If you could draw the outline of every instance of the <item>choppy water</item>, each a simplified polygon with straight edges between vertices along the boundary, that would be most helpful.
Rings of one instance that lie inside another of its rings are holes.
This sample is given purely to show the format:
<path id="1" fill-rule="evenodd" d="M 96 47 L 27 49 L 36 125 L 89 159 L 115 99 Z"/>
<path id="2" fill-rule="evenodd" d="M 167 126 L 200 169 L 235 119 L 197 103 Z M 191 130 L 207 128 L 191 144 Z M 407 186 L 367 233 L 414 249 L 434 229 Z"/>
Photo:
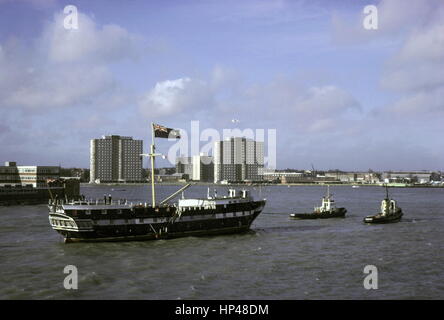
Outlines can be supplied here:
<path id="1" fill-rule="evenodd" d="M 0 299 L 367 299 L 444 299 L 444 189 L 391 189 L 391 194 L 404 210 L 404 219 L 399 223 L 384 225 L 366 225 L 362 223 L 363 216 L 377 212 L 385 191 L 379 187 L 362 187 L 354 190 L 349 186 L 339 186 L 332 188 L 337 204 L 348 208 L 347 219 L 313 220 L 289 220 L 288 214 L 295 211 L 304 212 L 319 204 L 326 187 L 318 186 L 274 186 L 261 189 L 261 195 L 269 200 L 264 211 L 254 222 L 249 234 L 139 242 L 64 244 L 58 234 L 49 227 L 46 205 L 0 207 Z M 149 198 L 149 189 L 145 186 L 84 186 L 81 191 L 88 197 L 103 197 L 104 192 L 138 201 Z M 367 290 L 363 288 L 364 267 L 369 264 L 377 266 L 379 274 L 379 289 Z M 79 273 L 78 290 L 67 290 L 62 286 L 65 275 L 62 271 L 66 265 L 76 265 Z M 206 196 L 206 186 L 196 186 L 186 192 L 187 196 Z M 174 186 L 159 186 L 159 198 L 178 188 Z M 258 197 L 260 191 L 252 190 Z M 219 188 L 220 195 L 224 188 Z"/>

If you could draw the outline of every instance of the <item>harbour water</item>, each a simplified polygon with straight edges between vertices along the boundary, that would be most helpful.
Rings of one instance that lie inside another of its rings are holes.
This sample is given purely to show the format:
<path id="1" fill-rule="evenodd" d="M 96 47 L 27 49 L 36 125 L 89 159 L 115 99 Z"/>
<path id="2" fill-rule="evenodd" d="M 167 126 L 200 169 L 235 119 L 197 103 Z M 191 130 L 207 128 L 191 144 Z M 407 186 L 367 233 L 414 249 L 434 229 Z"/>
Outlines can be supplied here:
<path id="1" fill-rule="evenodd" d="M 362 221 L 363 217 L 378 212 L 385 190 L 380 187 L 333 186 L 331 191 L 338 205 L 346 207 L 348 211 L 345 219 L 310 220 L 290 220 L 288 216 L 291 212 L 309 212 L 318 205 L 326 190 L 324 186 L 268 186 L 260 189 L 249 187 L 255 197 L 267 198 L 267 206 L 252 225 L 252 231 L 245 234 L 198 238 L 194 237 L 168 240 L 133 242 L 64 244 L 61 238 L 49 225 L 46 205 L 0 207 L 0 299 L 444 299 L 444 189 L 408 188 L 390 188 L 390 194 L 404 210 L 402 222 L 385 225 L 365 225 Z M 82 186 L 82 193 L 88 198 L 102 198 L 104 194 L 112 194 L 114 198 L 124 197 L 134 202 L 146 202 L 151 192 L 147 186 Z M 63 272 L 65 265 L 77 266 L 79 281 L 77 290 L 64 290 L 63 281 L 66 276 Z M 366 265 L 375 265 L 378 271 L 378 290 L 366 290 L 363 285 L 365 275 L 363 271 Z M 186 191 L 186 196 L 206 196 L 206 186 L 195 186 Z M 163 185 L 157 189 L 160 200 L 179 187 Z M 218 195 L 225 193 L 227 188 L 218 186 Z"/>

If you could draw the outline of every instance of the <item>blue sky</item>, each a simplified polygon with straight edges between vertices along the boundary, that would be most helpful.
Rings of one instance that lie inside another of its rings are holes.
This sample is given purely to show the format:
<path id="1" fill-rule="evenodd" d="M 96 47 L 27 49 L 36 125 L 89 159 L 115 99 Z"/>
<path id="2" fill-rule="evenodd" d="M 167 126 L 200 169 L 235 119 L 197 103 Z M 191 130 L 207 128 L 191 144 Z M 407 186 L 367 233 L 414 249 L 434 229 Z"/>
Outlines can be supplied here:
<path id="1" fill-rule="evenodd" d="M 190 131 L 190 121 L 200 121 L 200 129 L 213 128 L 221 132 L 225 128 L 277 129 L 277 168 L 310 168 L 312 163 L 320 169 L 365 170 L 444 170 L 443 118 L 444 114 L 444 2 L 437 0 L 413 0 L 406 3 L 400 0 L 364 1 L 257 1 L 92 1 L 0 0 L 0 161 L 15 161 L 24 165 L 36 164 L 89 167 L 89 140 L 107 134 L 129 135 L 144 140 L 145 150 L 150 142 L 149 123 L 154 122 Z M 362 25 L 364 7 L 370 3 L 378 7 L 378 30 L 365 30 Z M 65 5 L 75 5 L 79 13 L 79 30 L 63 29 Z M 167 154 L 171 142 L 159 141 L 159 150 Z"/>

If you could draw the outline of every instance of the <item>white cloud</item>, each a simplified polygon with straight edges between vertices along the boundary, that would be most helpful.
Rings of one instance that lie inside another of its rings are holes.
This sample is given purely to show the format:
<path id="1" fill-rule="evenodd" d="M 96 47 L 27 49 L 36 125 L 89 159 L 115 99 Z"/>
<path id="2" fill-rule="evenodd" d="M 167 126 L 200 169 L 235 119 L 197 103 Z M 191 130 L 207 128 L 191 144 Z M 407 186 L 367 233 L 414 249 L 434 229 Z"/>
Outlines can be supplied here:
<path id="1" fill-rule="evenodd" d="M 444 58 L 443 54 L 444 50 L 444 22 L 441 20 L 431 24 L 431 25 L 417 30 L 413 32 L 399 52 L 395 62 L 400 64 L 414 62 L 420 62 L 426 60 L 432 62 L 443 62 Z"/>
<path id="2" fill-rule="evenodd" d="M 138 42 L 142 39 L 138 36 L 131 34 L 123 28 L 117 25 L 105 25 L 101 27 L 97 25 L 93 19 L 83 13 L 79 13 L 78 29 L 74 29 L 68 30 L 64 28 L 64 14 L 59 13 L 54 16 L 54 21 L 49 24 L 45 30 L 41 40 L 42 48 L 46 53 L 50 61 L 57 62 L 76 62 L 80 61 L 88 63 L 93 63 L 97 62 L 102 63 L 112 62 L 124 59 L 137 57 L 138 49 Z"/>
<path id="3" fill-rule="evenodd" d="M 302 90 L 294 90 L 292 94 L 287 97 L 289 104 L 285 111 L 287 115 L 288 126 L 293 127 L 300 132 L 320 133 L 337 131 L 346 120 L 361 118 L 361 107 L 358 101 L 349 93 L 343 89 L 333 85 L 325 85 L 306 88 Z M 275 105 L 274 108 L 278 109 L 280 105 Z"/>
<path id="4" fill-rule="evenodd" d="M 89 105 L 98 100 L 104 101 L 104 96 L 111 95 L 113 100 L 117 102 L 114 92 L 118 84 L 110 69 L 110 63 L 116 62 L 137 57 L 138 49 L 141 38 L 116 25 L 98 26 L 93 19 L 79 12 L 79 30 L 66 30 L 63 25 L 64 14 L 56 13 L 53 21 L 46 25 L 41 35 L 36 42 L 20 42 L 16 39 L 0 45 L 0 105 L 7 108 L 21 108 L 37 110 L 43 108 L 63 108 L 77 106 L 81 104 Z"/>
<path id="5" fill-rule="evenodd" d="M 391 111 L 405 116 L 422 114 L 425 117 L 429 116 L 434 117 L 438 114 L 444 114 L 444 87 L 440 87 L 434 90 L 426 91 L 420 91 L 416 93 L 408 95 L 400 99 L 390 107 Z M 437 118 L 438 121 L 442 121 L 441 118 Z"/>
<path id="6" fill-rule="evenodd" d="M 387 88 L 401 91 L 420 90 L 426 90 L 444 85 L 444 54 L 444 22 L 441 22 L 415 32 L 411 34 L 399 51 L 395 54 L 389 62 L 382 80 L 382 85 Z"/>
<path id="7" fill-rule="evenodd" d="M 258 119 L 262 123 L 268 123 L 269 127 L 277 126 L 281 127 L 290 128 L 300 133 L 307 132 L 325 132 L 332 128 L 334 123 L 337 128 L 341 127 L 337 124 L 351 118 L 355 119 L 361 117 L 361 108 L 359 102 L 349 93 L 345 90 L 334 85 L 330 85 L 306 87 L 300 84 L 293 78 L 282 77 L 266 84 L 245 88 L 245 95 L 234 99 L 242 102 L 234 106 L 236 110 L 241 110 L 245 109 L 249 119 Z"/>
<path id="8" fill-rule="evenodd" d="M 334 39 L 339 43 L 354 44 L 359 43 L 367 45 L 371 43 L 379 43 L 378 50 L 380 50 L 381 41 L 387 41 L 392 48 L 391 57 L 387 59 L 382 72 L 380 80 L 381 87 L 397 94 L 399 98 L 393 103 L 384 107 L 385 111 L 390 111 L 397 115 L 402 115 L 407 117 L 420 113 L 424 116 L 433 117 L 434 113 L 441 112 L 443 108 L 442 97 L 444 90 L 444 41 L 444 3 L 440 0 L 423 1 L 419 0 L 406 1 L 400 0 L 383 0 L 377 5 L 379 26 L 377 30 L 365 30 L 362 25 L 363 11 L 356 10 L 348 20 L 343 16 L 333 14 Z M 384 117 L 389 113 L 385 112 Z"/>
<path id="9" fill-rule="evenodd" d="M 156 83 L 154 87 L 141 97 L 139 101 L 139 107 L 142 113 L 152 117 L 159 116 L 166 116 L 181 112 L 181 111 L 190 112 L 188 111 L 209 107 L 210 100 L 212 99 L 212 90 L 206 82 L 185 77 L 173 80 L 168 80 Z"/>
<path id="10" fill-rule="evenodd" d="M 49 108 L 60 108 L 70 106 L 74 106 L 82 103 L 86 104 L 90 104 L 99 96 L 110 90 L 115 85 L 110 73 L 104 66 L 97 66 L 93 67 L 81 67 L 63 68 L 56 70 L 43 70 L 34 75 L 30 75 L 27 85 L 16 87 L 3 102 L 7 105 L 14 106 L 18 106 L 30 109 Z"/>
<path id="11" fill-rule="evenodd" d="M 381 81 L 382 86 L 401 94 L 401 98 L 388 108 L 389 110 L 399 115 L 409 116 L 417 114 L 421 114 L 424 117 L 434 118 L 437 113 L 441 114 L 444 110 L 443 96 L 444 90 L 444 49 L 444 5 L 437 7 L 434 14 L 426 24 L 418 25 L 415 30 L 410 33 L 400 48 L 391 58 L 388 62 L 384 71 Z"/>
<path id="12" fill-rule="evenodd" d="M 333 84 L 308 87 L 301 84 L 299 78 L 282 76 L 264 83 L 242 81 L 242 76 L 237 72 L 218 66 L 207 77 L 200 79 L 185 77 L 159 82 L 155 85 L 142 97 L 139 105 L 141 113 L 152 118 L 168 116 L 168 124 L 173 126 L 177 125 L 182 128 L 189 120 L 199 120 L 201 130 L 212 127 L 222 133 L 223 129 L 231 128 L 248 129 L 277 129 L 279 152 L 296 155 L 299 162 L 301 150 L 312 149 L 311 143 L 315 141 L 317 146 L 326 144 L 335 146 L 342 141 L 352 142 L 362 132 L 355 129 L 359 126 L 363 117 L 360 104 L 348 91 Z M 240 122 L 233 124 L 232 119 L 239 119 Z M 313 157 L 308 155 L 304 158 Z"/>
<path id="13" fill-rule="evenodd" d="M 180 97 L 184 90 L 186 83 L 188 83 L 192 80 L 189 78 L 182 78 L 174 80 L 167 80 L 162 82 L 158 82 L 153 89 L 148 92 L 140 101 L 140 105 L 142 109 L 148 109 L 147 112 L 167 115 L 179 110 L 180 110 L 182 101 L 181 101 Z"/>
<path id="14" fill-rule="evenodd" d="M 320 87 L 313 87 L 309 88 L 306 94 L 296 103 L 296 107 L 299 112 L 307 113 L 319 116 L 327 116 L 345 112 L 348 110 L 353 109 L 360 110 L 359 104 L 351 95 L 342 89 L 332 85 Z"/>
<path id="15" fill-rule="evenodd" d="M 210 126 L 227 126 L 231 119 L 244 119 L 243 124 L 248 125 L 260 123 L 262 127 L 274 127 L 278 124 L 290 128 L 295 128 L 300 132 L 326 132 L 340 122 L 351 118 L 355 119 L 361 117 L 361 108 L 359 102 L 345 90 L 333 85 L 306 87 L 299 84 L 295 79 L 284 77 L 279 78 L 264 84 L 248 84 L 242 81 L 241 76 L 232 70 L 227 70 L 222 67 L 216 67 L 207 79 L 203 80 L 186 77 L 159 82 L 140 98 L 139 107 L 142 114 L 151 117 L 159 117 L 172 115 L 190 120 L 198 117 Z"/>

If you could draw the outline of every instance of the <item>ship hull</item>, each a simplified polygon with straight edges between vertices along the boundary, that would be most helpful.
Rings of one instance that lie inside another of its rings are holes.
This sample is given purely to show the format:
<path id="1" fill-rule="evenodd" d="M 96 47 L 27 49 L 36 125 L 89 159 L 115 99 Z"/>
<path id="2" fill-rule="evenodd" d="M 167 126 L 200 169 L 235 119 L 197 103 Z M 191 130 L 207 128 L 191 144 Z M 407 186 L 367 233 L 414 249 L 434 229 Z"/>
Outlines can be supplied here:
<path id="1" fill-rule="evenodd" d="M 116 236 L 114 232 L 109 230 L 100 230 L 96 232 L 84 234 L 80 234 L 75 232 L 69 232 L 58 231 L 64 238 L 64 243 L 87 242 L 109 242 L 132 241 L 141 241 L 171 239 L 185 237 L 197 237 L 221 235 L 227 234 L 244 233 L 250 230 L 250 226 L 242 226 L 240 227 L 231 227 L 202 230 L 180 231 L 156 234 L 148 232 L 142 232 L 139 234 L 125 234 L 121 236 Z"/>
<path id="2" fill-rule="evenodd" d="M 290 214 L 290 218 L 298 220 L 298 219 L 302 220 L 303 219 L 318 219 L 339 218 L 344 218 L 347 211 L 345 208 L 339 208 L 334 211 L 335 212 L 325 213 L 296 213 Z"/>
<path id="3" fill-rule="evenodd" d="M 208 236 L 248 232 L 252 223 L 261 212 L 265 204 L 264 200 L 249 203 L 230 207 L 224 207 L 198 211 L 191 208 L 172 221 L 175 213 L 173 206 L 167 214 L 161 207 L 155 212 L 147 208 L 138 214 L 133 212 L 121 216 L 111 215 L 105 218 L 100 216 L 88 219 L 84 216 L 53 212 L 48 216 L 54 229 L 63 236 L 66 243 L 77 242 L 129 241 L 137 241 L 169 239 L 192 236 Z M 64 221 L 61 225 L 55 221 Z"/>
<path id="4" fill-rule="evenodd" d="M 383 216 L 379 214 L 373 216 L 369 216 L 365 217 L 363 221 L 364 223 L 375 224 L 383 224 L 399 222 L 402 218 L 403 214 L 401 209 L 398 209 L 395 213 L 389 216 Z"/>

